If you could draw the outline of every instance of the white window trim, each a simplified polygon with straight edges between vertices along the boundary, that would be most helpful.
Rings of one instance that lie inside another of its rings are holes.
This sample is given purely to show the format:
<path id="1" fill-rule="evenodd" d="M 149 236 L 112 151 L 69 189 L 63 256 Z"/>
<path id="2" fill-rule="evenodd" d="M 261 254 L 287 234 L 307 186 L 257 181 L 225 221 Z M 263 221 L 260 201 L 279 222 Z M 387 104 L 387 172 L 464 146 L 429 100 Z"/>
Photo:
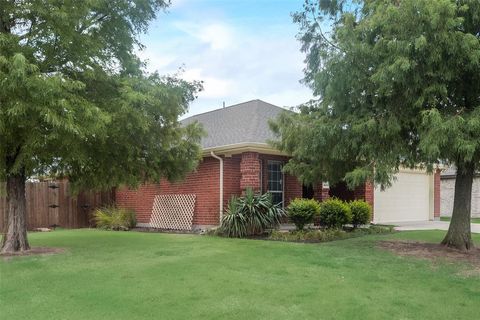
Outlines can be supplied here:
<path id="1" fill-rule="evenodd" d="M 282 194 L 282 198 L 281 205 L 283 209 L 285 206 L 285 175 L 283 171 L 283 168 L 284 162 L 279 160 L 267 160 L 267 193 L 280 193 Z M 268 167 L 270 163 L 280 164 L 281 170 L 281 175 L 282 179 L 281 182 L 282 190 L 280 191 L 273 191 L 269 190 L 268 186 L 269 184 L 269 171 Z"/>

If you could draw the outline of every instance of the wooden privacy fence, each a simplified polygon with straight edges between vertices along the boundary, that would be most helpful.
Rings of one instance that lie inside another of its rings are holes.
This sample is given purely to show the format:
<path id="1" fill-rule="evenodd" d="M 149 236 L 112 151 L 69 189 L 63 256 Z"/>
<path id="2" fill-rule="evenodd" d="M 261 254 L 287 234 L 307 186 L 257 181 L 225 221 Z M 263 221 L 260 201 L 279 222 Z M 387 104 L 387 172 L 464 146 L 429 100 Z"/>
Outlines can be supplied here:
<path id="1" fill-rule="evenodd" d="M 113 204 L 114 200 L 114 191 L 102 192 L 94 192 L 90 191 L 82 192 L 75 196 L 70 195 L 69 181 L 50 181 L 46 182 L 27 182 L 26 187 L 27 217 L 27 226 L 29 230 L 41 227 L 48 227 L 55 225 L 65 228 L 77 228 L 88 227 L 92 225 L 91 219 L 93 210 L 99 207 Z M 0 230 L 2 230 L 5 224 L 6 214 L 6 201 L 5 194 L 0 195 Z"/>

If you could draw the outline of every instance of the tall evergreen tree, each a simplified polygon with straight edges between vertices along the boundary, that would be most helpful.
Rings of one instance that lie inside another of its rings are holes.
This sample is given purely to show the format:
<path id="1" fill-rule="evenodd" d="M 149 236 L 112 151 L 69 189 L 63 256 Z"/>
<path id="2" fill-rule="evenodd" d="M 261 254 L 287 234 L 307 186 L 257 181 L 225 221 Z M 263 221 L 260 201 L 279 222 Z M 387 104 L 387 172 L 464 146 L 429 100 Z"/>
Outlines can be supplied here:
<path id="1" fill-rule="evenodd" d="M 285 168 L 307 182 L 329 181 L 333 183 L 343 179 L 352 187 L 369 180 L 388 188 L 400 167 L 412 168 L 420 165 L 431 171 L 439 164 L 453 165 L 458 169 L 455 190 L 454 210 L 449 230 L 442 244 L 465 250 L 472 248 L 470 225 L 472 183 L 475 171 L 480 169 L 480 2 L 476 0 L 306 0 L 303 11 L 294 14 L 294 20 L 301 28 L 299 38 L 307 55 L 304 82 L 311 87 L 318 99 L 302 106 L 298 114 L 284 114 L 271 126 L 280 138 L 274 145 L 294 156 Z"/>
<path id="2" fill-rule="evenodd" d="M 26 230 L 25 181 L 33 175 L 67 176 L 75 190 L 86 188 L 105 189 L 122 184 L 134 186 L 146 180 L 157 181 L 161 178 L 178 179 L 196 166 L 200 150 L 198 144 L 202 130 L 196 124 L 182 128 L 177 118 L 186 112 L 189 104 L 201 87 L 199 83 L 190 83 L 171 77 L 145 73 L 141 62 L 134 52 L 142 46 L 138 39 L 158 12 L 169 5 L 169 0 L 44 0 L 36 1 L 0 0 L 0 181 L 6 182 L 7 216 L 0 252 L 29 250 Z"/>

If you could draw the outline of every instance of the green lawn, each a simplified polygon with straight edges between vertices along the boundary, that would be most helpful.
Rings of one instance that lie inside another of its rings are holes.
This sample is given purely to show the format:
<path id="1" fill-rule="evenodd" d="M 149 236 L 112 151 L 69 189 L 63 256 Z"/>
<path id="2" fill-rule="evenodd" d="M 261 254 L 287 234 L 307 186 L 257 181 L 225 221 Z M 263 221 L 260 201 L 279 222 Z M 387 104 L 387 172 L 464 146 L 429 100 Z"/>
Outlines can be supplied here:
<path id="1" fill-rule="evenodd" d="M 437 231 L 399 233 L 385 236 L 370 236 L 320 244 L 308 244 L 250 240 L 227 239 L 204 236 L 85 230 L 30 234 L 30 241 L 35 246 L 54 246 L 67 248 L 67 252 L 59 255 L 36 257 L 20 257 L 0 261 L 0 314 L 2 319 L 256 319 L 477 319 L 480 308 L 480 277 L 463 277 L 457 273 L 467 265 L 430 262 L 413 258 L 402 258 L 376 248 L 375 243 L 380 239 L 412 239 L 439 242 L 444 233 Z M 474 235 L 475 242 L 480 243 L 480 235 Z"/>
<path id="2" fill-rule="evenodd" d="M 480 223 L 480 218 L 471 218 L 471 223 Z M 440 217 L 440 220 L 443 221 L 450 221 L 451 219 L 451 217 Z"/>

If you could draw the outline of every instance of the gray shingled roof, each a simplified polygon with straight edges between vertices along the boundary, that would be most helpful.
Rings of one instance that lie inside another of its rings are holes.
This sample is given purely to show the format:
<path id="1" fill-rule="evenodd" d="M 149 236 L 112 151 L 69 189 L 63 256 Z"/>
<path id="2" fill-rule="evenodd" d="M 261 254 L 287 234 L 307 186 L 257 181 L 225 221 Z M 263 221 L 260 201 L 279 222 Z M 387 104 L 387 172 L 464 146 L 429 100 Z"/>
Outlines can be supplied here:
<path id="1" fill-rule="evenodd" d="M 274 118 L 286 109 L 273 105 L 257 99 L 196 115 L 182 120 L 182 123 L 187 124 L 197 121 L 202 124 L 208 135 L 202 139 L 201 144 L 204 149 L 209 148 L 241 143 L 267 143 L 267 141 L 274 138 L 274 136 L 269 127 L 268 120 Z"/>

